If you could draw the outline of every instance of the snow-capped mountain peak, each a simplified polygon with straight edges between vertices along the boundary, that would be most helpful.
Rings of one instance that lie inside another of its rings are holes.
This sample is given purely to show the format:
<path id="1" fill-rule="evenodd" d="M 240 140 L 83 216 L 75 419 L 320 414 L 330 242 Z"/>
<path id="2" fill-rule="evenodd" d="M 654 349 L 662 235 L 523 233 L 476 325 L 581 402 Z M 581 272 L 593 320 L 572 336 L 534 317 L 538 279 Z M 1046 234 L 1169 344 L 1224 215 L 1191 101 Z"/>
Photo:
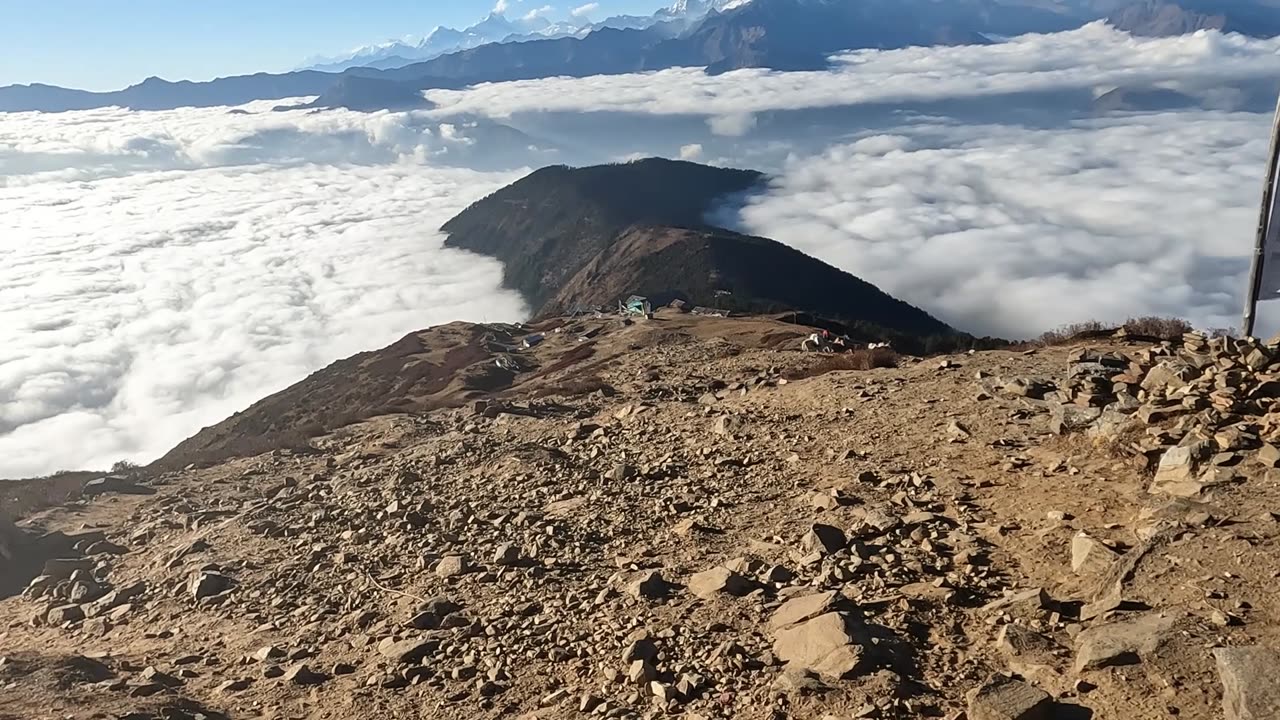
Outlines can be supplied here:
<path id="1" fill-rule="evenodd" d="M 331 58 L 316 58 L 308 61 L 304 69 L 338 72 L 351 67 L 365 66 L 383 68 L 393 68 L 486 44 L 506 41 L 580 36 L 602 27 L 642 29 L 661 23 L 681 23 L 690 25 L 714 10 L 723 12 L 747 4 L 752 0 L 675 0 L 671 6 L 659 10 L 651 16 L 618 16 L 596 23 L 569 21 L 553 22 L 540 13 L 531 13 L 514 20 L 499 12 L 491 12 L 476 24 L 461 30 L 442 26 L 435 27 L 421 40 L 409 37 L 361 47 L 344 55 Z"/>

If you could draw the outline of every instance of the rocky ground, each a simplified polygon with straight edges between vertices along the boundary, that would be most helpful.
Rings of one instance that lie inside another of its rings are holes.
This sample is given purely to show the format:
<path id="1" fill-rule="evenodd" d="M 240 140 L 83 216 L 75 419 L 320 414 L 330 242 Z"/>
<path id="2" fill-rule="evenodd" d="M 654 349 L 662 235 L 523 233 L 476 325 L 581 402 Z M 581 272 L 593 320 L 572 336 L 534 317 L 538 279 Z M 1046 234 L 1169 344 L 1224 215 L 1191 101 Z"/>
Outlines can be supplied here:
<path id="1" fill-rule="evenodd" d="M 0 718 L 653 718 L 845 720 L 935 717 L 976 720 L 1216 718 L 1258 720 L 1280 717 L 1280 592 L 1280 485 L 1280 358 L 1273 347 L 1194 337 L 1161 345 L 1120 338 L 1061 347 L 900 361 L 899 368 L 850 369 L 860 361 L 797 353 L 795 328 L 764 320 L 727 320 L 665 313 L 627 326 L 616 319 L 577 320 L 525 352 L 542 377 L 466 406 L 378 417 L 326 435 L 301 448 L 97 484 L 82 498 L 25 516 L 18 532 L 0 527 L 0 560 L 13 594 L 0 602 Z M 568 358 L 586 333 L 598 347 L 588 360 L 537 364 L 539 356 Z"/>

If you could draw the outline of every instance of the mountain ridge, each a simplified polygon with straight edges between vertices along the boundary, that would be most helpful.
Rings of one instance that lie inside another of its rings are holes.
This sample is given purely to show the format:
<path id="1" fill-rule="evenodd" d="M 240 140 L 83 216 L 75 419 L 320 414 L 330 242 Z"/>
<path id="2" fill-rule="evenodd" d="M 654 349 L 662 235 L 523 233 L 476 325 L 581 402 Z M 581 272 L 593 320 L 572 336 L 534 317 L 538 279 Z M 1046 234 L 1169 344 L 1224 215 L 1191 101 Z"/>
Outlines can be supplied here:
<path id="1" fill-rule="evenodd" d="M 744 235 L 710 222 L 706 217 L 726 202 L 760 187 L 767 178 L 756 171 L 713 167 L 684 161 L 649 158 L 625 163 L 577 168 L 558 166 L 544 167 L 472 204 L 440 228 L 448 235 L 444 245 L 498 258 L 504 265 L 504 284 L 525 296 L 537 319 L 562 314 L 576 307 L 607 305 L 633 293 L 649 295 L 662 305 L 676 299 L 697 305 L 711 305 L 727 290 L 730 306 L 745 312 L 810 311 L 845 322 L 879 329 L 886 336 L 961 335 L 927 313 L 883 293 L 873 285 L 771 239 Z"/>
<path id="2" fill-rule="evenodd" d="M 437 26 L 417 43 L 395 40 L 361 47 L 344 56 L 317 59 L 298 69 L 340 72 L 355 67 L 391 69 L 487 44 L 519 42 L 575 36 L 579 37 L 593 31 L 607 28 L 620 29 L 645 29 L 661 24 L 677 23 L 682 28 L 698 21 L 712 11 L 731 9 L 747 4 L 749 0 L 679 0 L 671 5 L 644 16 L 611 16 L 600 22 L 581 21 L 576 23 L 569 21 L 554 22 L 533 13 L 511 20 L 502 13 L 493 10 L 482 20 L 461 30 Z"/>
<path id="3" fill-rule="evenodd" d="M 1001 36 L 1068 29 L 1103 17 L 1138 34 L 1163 34 L 1196 30 L 1212 23 L 1199 17 L 1221 10 L 1224 28 L 1257 35 L 1280 34 L 1280 0 L 1126 0 L 1120 3 L 1098 0 L 1046 6 L 1024 0 L 961 0 L 946 6 L 927 0 L 868 0 L 856 3 L 815 0 L 757 0 L 710 13 L 689 29 L 675 19 L 639 28 L 598 27 L 583 35 L 485 44 L 396 68 L 358 67 L 335 73 L 308 71 L 228 77 L 201 83 L 152 79 L 119 91 L 97 93 L 38 84 L 0 87 L 0 112 L 81 110 L 114 105 L 145 110 L 244 104 L 251 101 L 322 95 L 344 76 L 404 82 L 407 90 L 456 89 L 480 83 L 562 76 L 610 75 L 678 67 L 705 67 L 711 74 L 747 67 L 793 70 L 825 68 L 829 54 L 847 49 L 988 43 Z M 1177 21 L 1147 18 L 1149 8 L 1174 9 Z M 347 93 L 363 94 L 349 87 Z"/>

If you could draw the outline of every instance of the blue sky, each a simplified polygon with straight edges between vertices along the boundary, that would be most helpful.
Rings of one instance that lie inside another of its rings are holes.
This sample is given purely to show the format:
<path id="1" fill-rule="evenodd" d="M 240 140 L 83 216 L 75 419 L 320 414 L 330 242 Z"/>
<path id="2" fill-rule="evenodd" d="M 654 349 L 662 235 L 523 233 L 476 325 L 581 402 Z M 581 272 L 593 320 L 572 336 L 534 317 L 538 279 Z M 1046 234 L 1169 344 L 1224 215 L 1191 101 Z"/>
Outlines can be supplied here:
<path id="1" fill-rule="evenodd" d="M 475 23 L 494 7 L 495 0 L 177 0 L 0 0 L 0 85 L 36 82 L 95 90 L 117 89 L 154 75 L 170 79 L 206 80 L 218 76 L 293 69 L 305 59 L 317 55 L 334 55 L 355 47 L 407 35 L 423 35 L 437 25 L 460 27 Z M 596 0 L 600 7 L 588 16 L 598 20 L 613 14 L 648 13 L 668 3 L 661 0 Z M 589 0 L 510 0 L 509 18 L 521 15 L 536 7 L 552 5 L 552 19 L 567 17 L 570 10 Z"/>

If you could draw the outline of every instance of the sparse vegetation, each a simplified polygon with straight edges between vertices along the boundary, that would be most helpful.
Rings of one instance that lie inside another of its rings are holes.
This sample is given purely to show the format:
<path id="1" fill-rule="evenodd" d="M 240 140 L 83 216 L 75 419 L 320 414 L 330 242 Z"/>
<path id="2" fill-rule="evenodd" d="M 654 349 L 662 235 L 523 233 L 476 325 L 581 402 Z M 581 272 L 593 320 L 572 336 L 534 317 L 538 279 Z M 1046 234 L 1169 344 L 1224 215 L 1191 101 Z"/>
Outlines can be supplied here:
<path id="1" fill-rule="evenodd" d="M 1121 325 L 1106 324 L 1096 320 L 1070 324 L 1045 332 L 1038 340 L 1039 344 L 1047 346 L 1061 345 L 1084 339 L 1108 336 L 1122 329 L 1131 336 L 1161 340 L 1175 340 L 1194 328 L 1188 321 L 1179 318 L 1152 316 L 1131 318 Z"/>
<path id="2" fill-rule="evenodd" d="M 1038 340 L 1040 344 L 1048 346 L 1062 345 L 1083 337 L 1094 337 L 1113 333 L 1120 328 L 1114 325 L 1107 325 L 1095 320 L 1069 324 L 1044 332 Z"/>
<path id="3" fill-rule="evenodd" d="M 898 366 L 899 356 L 894 350 L 887 348 L 865 349 L 833 355 L 824 355 L 820 361 L 810 366 L 787 374 L 788 380 L 796 380 L 824 375 L 831 372 L 856 370 L 865 371 L 880 368 L 893 368 Z"/>
<path id="4" fill-rule="evenodd" d="M 112 465 L 110 470 L 111 474 L 131 476 L 137 473 L 142 468 L 138 464 L 128 460 L 120 460 Z"/>
<path id="5" fill-rule="evenodd" d="M 1180 338 L 1183 334 L 1193 331 L 1193 327 L 1189 322 L 1180 318 L 1149 316 L 1137 318 L 1132 318 L 1125 323 L 1123 328 L 1128 334 L 1169 340 Z"/>
<path id="6" fill-rule="evenodd" d="M 542 398 L 554 396 L 567 397 L 565 398 L 579 397 L 603 390 L 610 393 L 613 388 L 597 376 L 590 377 L 570 378 L 561 383 L 538 389 L 532 395 L 536 398 Z"/>

